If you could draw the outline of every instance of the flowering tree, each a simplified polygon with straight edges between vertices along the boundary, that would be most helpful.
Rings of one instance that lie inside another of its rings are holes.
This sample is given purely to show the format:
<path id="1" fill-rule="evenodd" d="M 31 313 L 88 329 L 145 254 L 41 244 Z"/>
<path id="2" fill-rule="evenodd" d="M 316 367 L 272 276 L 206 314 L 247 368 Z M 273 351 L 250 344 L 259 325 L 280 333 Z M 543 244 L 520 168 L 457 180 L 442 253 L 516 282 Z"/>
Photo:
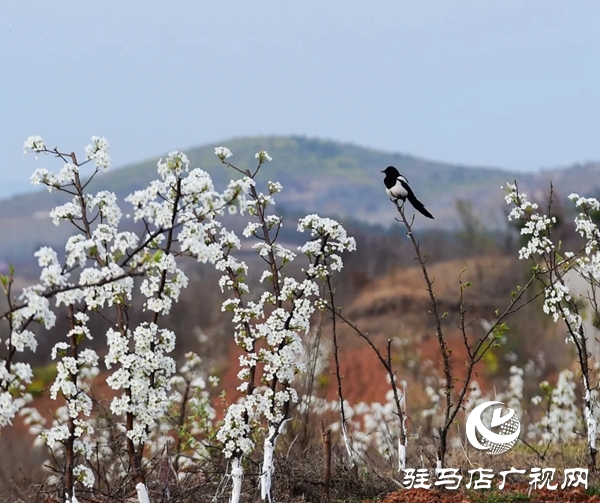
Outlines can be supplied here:
<path id="1" fill-rule="evenodd" d="M 107 350 L 102 362 L 110 373 L 105 382 L 118 393 L 110 403 L 110 413 L 125 435 L 129 473 L 142 503 L 150 501 L 146 481 L 146 457 L 177 436 L 176 465 L 185 446 L 198 446 L 189 430 L 183 440 L 188 404 L 211 408 L 206 394 L 190 398 L 190 389 L 198 387 L 198 359 L 191 353 L 178 378 L 172 356 L 177 336 L 162 323 L 189 280 L 179 264 L 180 256 L 211 264 L 224 274 L 218 284 L 231 295 L 222 308 L 233 312 L 234 340 L 245 352 L 240 361 L 240 391 L 246 395 L 242 401 L 230 404 L 217 434 L 225 456 L 232 459 L 233 501 L 239 500 L 243 476 L 242 457 L 253 451 L 257 435 L 264 431 L 261 491 L 263 499 L 270 499 L 276 441 L 290 417 L 290 404 L 298 400 L 294 379 L 303 370 L 304 337 L 310 332 L 312 315 L 320 305 L 320 282 L 342 268 L 341 253 L 355 249 L 355 243 L 338 222 L 312 214 L 300 220 L 297 232 L 310 232 L 309 242 L 294 251 L 277 242 L 283 219 L 271 212 L 275 195 L 283 189 L 278 182 L 269 182 L 265 193 L 258 191 L 255 180 L 262 164 L 272 159 L 265 150 L 256 154 L 258 164 L 255 172 L 242 171 L 226 161 L 232 152 L 221 146 L 214 152 L 226 165 L 243 176 L 230 182 L 223 192 L 216 191 L 208 172 L 190 168 L 186 155 L 176 151 L 158 163 L 158 179 L 124 199 L 132 208 L 125 220 L 116 194 L 105 191 L 89 194 L 90 181 L 111 167 L 107 140 L 95 136 L 85 150 L 85 160 L 80 162 L 75 154 L 47 148 L 43 139 L 36 136 L 25 141 L 25 152 L 53 155 L 63 163 L 57 174 L 43 168 L 35 171 L 31 182 L 68 195 L 70 200 L 49 212 L 54 225 L 71 224 L 75 233 L 66 241 L 63 260 L 55 250 L 44 246 L 36 254 L 41 271 L 39 283 L 25 289 L 18 299 L 13 296 L 13 271 L 1 279 L 10 309 L 0 317 L 8 322 L 10 330 L 0 374 L 0 426 L 9 424 L 20 409 L 34 423 L 56 462 L 56 480 L 66 501 L 75 501 L 76 482 L 90 489 L 96 484 L 91 458 L 100 437 L 98 411 L 90 393 L 90 381 L 100 373 L 100 357 L 87 341 L 105 335 Z M 66 339 L 55 342 L 51 357 L 57 361 L 57 376 L 49 392 L 53 400 L 64 399 L 64 406 L 57 407 L 51 427 L 45 428 L 41 417 L 25 405 L 31 400 L 25 390 L 33 375 L 29 364 L 16 361 L 16 355 L 37 347 L 34 333 L 27 328 L 34 321 L 50 329 L 56 322 L 56 309 L 66 310 L 69 327 Z M 237 234 L 225 228 L 220 219 L 226 212 L 249 218 L 243 234 L 267 265 L 259 281 L 267 286 L 256 303 L 247 284 L 248 266 L 234 255 L 242 246 Z M 302 278 L 294 278 L 288 265 L 300 254 L 307 258 Z M 137 297 L 142 299 L 147 319 L 135 325 L 130 316 Z M 89 323 L 92 316 L 100 316 L 111 325 L 105 333 L 92 333 Z M 181 419 L 175 431 L 166 423 L 173 406 L 181 406 Z M 106 460 L 115 452 L 105 445 L 101 456 Z"/>
<path id="2" fill-rule="evenodd" d="M 337 221 L 311 214 L 299 221 L 298 232 L 311 232 L 311 240 L 294 252 L 277 242 L 283 218 L 268 212 L 275 203 L 273 196 L 283 189 L 278 182 L 267 182 L 267 193 L 258 192 L 254 182 L 262 164 L 271 160 L 267 152 L 256 153 L 258 165 L 254 173 L 243 171 L 226 160 L 233 154 L 223 146 L 215 150 L 221 161 L 251 181 L 247 209 L 251 218 L 243 232 L 244 237 L 253 241 L 253 247 L 266 264 L 259 281 L 269 285 L 261 295 L 258 303 L 247 299 L 251 291 L 245 280 L 249 270 L 245 263 L 233 257 L 232 251 L 241 247 L 240 241 L 232 234 L 218 244 L 223 255 L 214 265 L 224 273 L 220 281 L 220 287 L 233 295 L 223 303 L 223 309 L 233 311 L 235 327 L 234 339 L 244 352 L 240 360 L 241 369 L 238 376 L 242 382 L 237 389 L 246 395 L 242 401 L 229 406 L 217 437 L 225 446 L 225 455 L 232 460 L 233 492 L 231 502 L 239 502 L 243 473 L 242 456 L 250 453 L 254 447 L 253 437 L 255 430 L 264 424 L 265 430 L 261 476 L 261 498 L 270 500 L 271 480 L 274 469 L 274 452 L 276 441 L 289 417 L 290 404 L 299 400 L 294 384 L 295 375 L 305 371 L 302 359 L 304 350 L 303 339 L 309 333 L 312 315 L 319 304 L 320 292 L 317 280 L 324 281 L 331 272 L 342 270 L 341 252 L 355 250 L 355 242 Z M 306 256 L 308 260 L 303 279 L 299 280 L 286 273 L 298 252 Z"/>
<path id="3" fill-rule="evenodd" d="M 427 264 L 427 256 L 422 252 L 420 243 L 413 233 L 414 217 L 409 218 L 405 212 L 404 205 L 398 200 L 392 200 L 400 217 L 395 220 L 403 224 L 414 249 L 415 257 L 419 264 L 429 299 L 429 313 L 434 324 L 439 353 L 441 357 L 443 377 L 439 381 L 439 385 L 431 390 L 430 396 L 435 398 L 435 402 L 443 402 L 437 434 L 434 438 L 437 444 L 436 470 L 444 469 L 448 446 L 448 435 L 459 413 L 464 410 L 473 381 L 477 366 L 489 351 L 496 345 L 508 328 L 506 322 L 510 316 L 531 301 L 524 296 L 536 279 L 536 274 L 532 275 L 523 287 L 518 286 L 504 309 L 496 309 L 490 321 L 486 321 L 481 332 L 475 334 L 468 317 L 468 311 L 464 293 L 474 285 L 469 281 L 464 281 L 462 273 L 458 277 L 458 294 L 459 328 L 466 356 L 464 363 L 466 367 L 466 376 L 459 380 L 454 369 L 456 361 L 449 346 L 447 331 L 444 321 L 449 312 L 442 312 L 434 287 L 434 280 L 430 274 Z M 406 446 L 399 451 L 406 453 Z"/>
<path id="4" fill-rule="evenodd" d="M 544 298 L 543 311 L 553 317 L 554 323 L 561 319 L 565 324 L 567 332 L 566 342 L 573 344 L 575 348 L 583 386 L 583 401 L 582 410 L 586 425 L 589 460 L 592 470 L 596 468 L 597 405 L 596 401 L 598 382 L 593 374 L 594 364 L 588 345 L 588 337 L 583 322 L 582 307 L 587 306 L 595 320 L 600 319 L 600 311 L 598 301 L 600 282 L 600 231 L 593 217 L 593 212 L 600 210 L 600 204 L 597 199 L 581 197 L 577 194 L 572 194 L 568 197 L 579 211 L 575 218 L 576 230 L 584 243 L 579 250 L 561 250 L 560 244 L 553 241 L 553 227 L 556 223 L 556 218 L 552 216 L 553 186 L 550 186 L 549 202 L 546 214 L 540 212 L 538 204 L 530 202 L 525 194 L 520 192 L 516 183 L 506 185 L 506 202 L 513 206 L 507 218 L 521 222 L 521 234 L 527 239 L 519 252 L 520 259 L 530 259 L 537 276 L 542 285 Z M 587 292 L 571 291 L 568 285 L 568 274 L 575 274 L 584 280 L 589 287 Z"/>
<path id="5" fill-rule="evenodd" d="M 25 151 L 54 155 L 64 162 L 58 174 L 53 174 L 46 169 L 37 169 L 31 182 L 71 195 L 72 199 L 49 213 L 56 226 L 68 220 L 77 232 L 66 242 L 64 263 L 60 263 L 54 250 L 44 247 L 36 253 L 41 269 L 40 284 L 27 288 L 21 296 L 24 302 L 18 306 L 12 301 L 10 277 L 3 280 L 9 300 L 10 312 L 7 317 L 11 330 L 2 383 L 5 390 L 23 390 L 19 381 L 31 380 L 31 370 L 27 365 L 13 363 L 13 355 L 27 346 L 35 350 L 35 336 L 25 328 L 34 319 L 51 328 L 56 319 L 48 299 L 53 296 L 56 307 L 67 306 L 70 329 L 66 342 L 58 342 L 52 351 L 52 359 L 59 358 L 56 381 L 51 388 L 51 399 L 63 395 L 67 409 L 60 409 L 52 427 L 40 434 L 56 457 L 63 458 L 63 490 L 66 499 L 73 499 L 75 479 L 90 488 L 94 482 L 92 471 L 83 464 L 77 464 L 78 458 L 89 459 L 92 451 L 89 440 L 94 429 L 87 420 L 92 411 L 88 380 L 98 373 L 98 355 L 91 349 L 81 348 L 92 335 L 86 325 L 90 313 L 100 312 L 112 323 L 106 335 L 108 350 L 104 365 L 114 371 L 106 381 L 112 388 L 122 392 L 112 400 L 111 411 L 114 416 L 123 418 L 123 427 L 126 432 L 129 466 L 141 501 L 148 501 L 143 463 L 144 450 L 150 429 L 164 417 L 174 398 L 171 388 L 171 377 L 175 369 L 175 361 L 169 355 L 175 344 L 175 334 L 159 325 L 189 281 L 177 264 L 176 256 L 188 254 L 204 261 L 211 259 L 210 244 L 204 237 L 219 225 L 216 218 L 242 197 L 247 188 L 244 182 L 231 182 L 223 193 L 216 192 L 209 175 L 200 169 L 190 170 L 185 154 L 174 152 L 158 163 L 159 179 L 125 199 L 133 206 L 133 221 L 143 223 L 141 235 L 120 228 L 122 213 L 115 194 L 103 191 L 91 196 L 86 191 L 90 182 L 100 172 L 110 168 L 107 140 L 95 137 L 85 151 L 85 161 L 80 163 L 76 155 L 48 149 L 41 137 L 30 137 L 25 144 Z M 142 295 L 150 319 L 132 327 L 128 314 L 134 294 Z M 5 424 L 27 400 L 25 396 L 13 398 L 10 407 L 3 408 Z M 96 165 L 84 182 L 83 168 L 87 163 Z M 115 316 L 108 318 L 104 311 L 111 307 Z M 136 289 L 134 276 L 144 276 Z"/>

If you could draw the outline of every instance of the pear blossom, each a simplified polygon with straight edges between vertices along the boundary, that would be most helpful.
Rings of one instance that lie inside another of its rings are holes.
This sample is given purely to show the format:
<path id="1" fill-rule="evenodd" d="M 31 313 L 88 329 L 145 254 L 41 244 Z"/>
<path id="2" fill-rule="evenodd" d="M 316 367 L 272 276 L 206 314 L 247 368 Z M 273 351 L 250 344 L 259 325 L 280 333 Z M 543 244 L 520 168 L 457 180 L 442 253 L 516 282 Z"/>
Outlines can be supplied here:
<path id="1" fill-rule="evenodd" d="M 226 147 L 220 146 L 215 148 L 215 155 L 223 162 L 228 158 L 232 156 L 233 155 L 231 151 Z"/>
<path id="2" fill-rule="evenodd" d="M 40 270 L 38 283 L 25 288 L 17 300 L 22 304 L 9 315 L 12 326 L 8 346 L 17 354 L 38 348 L 35 334 L 27 326 L 33 322 L 50 329 L 56 322 L 55 308 L 69 308 L 71 328 L 49 349 L 56 366 L 56 377 L 50 388 L 50 399 L 65 401 L 49 425 L 25 406 L 31 398 L 25 390 L 33 375 L 30 365 L 19 362 L 0 367 L 0 427 L 11 422 L 20 409 L 58 462 L 65 459 L 66 449 L 71 449 L 70 469 L 75 483 L 90 488 L 96 483 L 89 462 L 93 456 L 105 463 L 117 463 L 90 396 L 90 383 L 99 373 L 101 363 L 109 372 L 106 382 L 116 393 L 109 408 L 126 440 L 128 451 L 144 457 L 162 452 L 172 433 L 165 419 L 176 406 L 203 409 L 209 422 L 217 420 L 209 399 L 210 389 L 218 385 L 218 377 L 200 372 L 200 358 L 190 353 L 179 371 L 172 356 L 178 335 L 163 326 L 163 321 L 190 282 L 179 261 L 182 255 L 210 265 L 222 273 L 218 286 L 228 295 L 221 308 L 232 313 L 233 339 L 244 351 L 239 361 L 239 389 L 246 394 L 241 401 L 229 405 L 215 437 L 223 444 L 224 455 L 232 460 L 233 501 L 240 497 L 243 478 L 242 455 L 253 452 L 262 424 L 267 424 L 260 490 L 268 498 L 274 470 L 273 453 L 288 418 L 288 404 L 298 402 L 298 377 L 307 371 L 305 340 L 311 332 L 311 318 L 322 303 L 320 281 L 343 268 L 342 254 L 355 249 L 357 244 L 336 221 L 311 214 L 298 223 L 298 232 L 309 232 L 308 243 L 294 249 L 276 240 L 285 220 L 271 210 L 282 187 L 277 181 L 268 181 L 265 192 L 260 192 L 253 175 L 230 181 L 223 191 L 216 189 L 208 172 L 192 167 L 185 153 L 174 151 L 156 163 L 156 180 L 125 198 L 127 220 L 140 223 L 140 234 L 122 228 L 123 207 L 114 192 L 87 193 L 85 164 L 96 166 L 89 177 L 110 168 L 109 142 L 96 135 L 85 148 L 85 160 L 79 164 L 75 155 L 48 151 L 42 138 L 32 136 L 23 144 L 26 151 L 57 154 L 62 165 L 54 172 L 44 167 L 35 171 L 30 182 L 71 195 L 48 213 L 54 225 L 72 225 L 75 233 L 67 239 L 63 251 L 44 246 L 35 253 Z M 241 250 L 252 249 L 268 263 L 266 269 L 259 271 L 261 290 L 250 292 L 248 264 L 240 257 Z M 99 310 L 118 314 L 105 333 L 93 333 L 90 322 Z M 143 298 L 144 320 L 135 324 L 121 316 L 137 296 Z M 241 235 L 225 227 L 221 218 L 228 213 L 248 218 Z M 105 337 L 108 351 L 98 354 L 88 346 L 90 340 Z M 302 259 L 306 264 L 302 277 L 293 276 L 287 264 Z M 215 154 L 224 163 L 232 154 L 228 147 L 215 147 Z M 190 441 L 197 460 L 208 454 L 200 442 Z M 136 487 L 141 503 L 149 500 L 147 487 L 139 482 Z M 255 154 L 259 166 L 273 158 L 263 149 Z M 202 424 L 192 424 L 192 433 L 201 435 Z M 64 492 L 75 502 L 74 486 Z M 253 382 L 249 376 L 260 367 L 260 373 Z M 113 466 L 124 471 L 132 467 Z"/>
<path id="3" fill-rule="evenodd" d="M 86 160 L 93 160 L 98 168 L 105 171 L 109 169 L 111 164 L 111 160 L 109 152 L 109 145 L 107 140 L 104 137 L 94 136 L 91 139 L 92 143 L 85 147 Z"/>
<path id="4" fill-rule="evenodd" d="M 43 152 L 46 148 L 43 138 L 37 135 L 33 135 L 28 137 L 25 141 L 23 147 L 23 151 L 25 155 L 28 151 L 38 152 Z"/>
<path id="5" fill-rule="evenodd" d="M 272 158 L 265 150 L 258 152 L 255 154 L 255 158 L 259 161 L 259 164 L 272 161 Z"/>
<path id="6" fill-rule="evenodd" d="M 576 253 L 570 250 L 559 254 L 551 239 L 551 230 L 556 221 L 555 217 L 540 214 L 537 205 L 528 201 L 526 195 L 520 192 L 515 184 L 506 185 L 506 203 L 513 205 L 508 220 L 517 219 L 522 222 L 521 233 L 529 237 L 526 244 L 519 252 L 520 258 L 531 258 L 535 260 L 544 288 L 543 312 L 552 316 L 555 323 L 562 319 L 567 329 L 566 343 L 573 343 L 576 347 L 583 385 L 583 414 L 586 426 L 590 456 L 594 457 L 596 452 L 597 414 L 596 388 L 590 381 L 590 354 L 587 347 L 588 336 L 585 332 L 580 304 L 596 298 L 597 288 L 600 283 L 600 231 L 589 211 L 598 211 L 600 204 L 597 199 L 581 197 L 577 194 L 571 194 L 569 198 L 579 210 L 579 214 L 575 217 L 576 230 L 585 241 L 583 248 Z M 568 418 L 559 417 L 560 408 L 554 407 L 536 428 L 546 428 L 541 440 L 549 440 L 558 434 L 549 430 L 549 425 L 558 421 L 572 432 L 576 415 L 573 410 Z M 567 274 L 578 274 L 589 285 L 590 293 L 587 299 L 580 294 L 571 291 L 567 283 Z M 551 397 L 556 404 L 563 400 L 563 396 L 570 388 L 568 370 L 559 376 L 559 382 Z M 569 398 L 569 402 L 574 408 L 574 399 Z M 537 263 L 546 264 L 541 268 Z"/>

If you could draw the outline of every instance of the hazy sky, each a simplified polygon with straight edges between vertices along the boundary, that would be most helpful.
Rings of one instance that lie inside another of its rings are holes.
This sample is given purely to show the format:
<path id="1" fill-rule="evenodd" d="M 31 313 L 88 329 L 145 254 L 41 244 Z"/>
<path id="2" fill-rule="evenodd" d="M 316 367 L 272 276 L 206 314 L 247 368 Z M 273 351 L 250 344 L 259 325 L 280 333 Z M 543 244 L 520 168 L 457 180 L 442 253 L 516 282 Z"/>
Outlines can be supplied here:
<path id="1" fill-rule="evenodd" d="M 0 106 L 0 150 L 2 155 L 0 196 L 27 187 L 33 159 L 22 155 L 22 141 L 30 134 L 40 134 L 53 146 L 82 149 L 92 134 L 105 135 L 110 141 L 115 165 L 122 165 L 168 151 L 243 135 L 292 133 L 329 138 L 456 163 L 499 166 L 527 170 L 600 158 L 599 106 L 600 76 L 600 5 L 599 1 L 505 0 L 358 1 L 354 0 L 252 1 L 104 0 L 100 2 L 32 0 L 0 3 L 0 75 L 2 79 Z"/>

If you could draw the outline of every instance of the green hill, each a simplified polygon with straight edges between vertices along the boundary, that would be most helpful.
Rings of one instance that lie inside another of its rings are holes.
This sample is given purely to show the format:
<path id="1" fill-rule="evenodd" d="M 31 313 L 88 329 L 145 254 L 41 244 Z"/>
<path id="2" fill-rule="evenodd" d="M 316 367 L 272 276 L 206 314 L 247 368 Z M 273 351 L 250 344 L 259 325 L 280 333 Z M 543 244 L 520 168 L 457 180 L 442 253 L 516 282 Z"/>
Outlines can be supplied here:
<path id="1" fill-rule="evenodd" d="M 263 179 L 277 179 L 283 184 L 285 190 L 281 197 L 282 205 L 301 210 L 306 208 L 306 202 L 314 206 L 315 210 L 340 215 L 351 215 L 359 219 L 377 222 L 381 210 L 388 207 L 386 198 L 382 196 L 380 171 L 392 163 L 407 177 L 427 206 L 433 208 L 445 206 L 444 200 L 453 203 L 455 197 L 461 197 L 475 190 L 501 183 L 515 176 L 500 169 L 468 168 L 424 160 L 407 155 L 384 152 L 343 143 L 302 137 L 278 137 L 269 136 L 236 139 L 186 150 L 192 166 L 207 170 L 219 186 L 223 184 L 236 173 L 222 166 L 214 154 L 214 148 L 221 144 L 229 147 L 235 155 L 229 160 L 242 169 L 255 167 L 254 153 L 266 149 L 274 159 L 260 170 Z M 92 186 L 93 190 L 108 189 L 124 195 L 144 186 L 156 176 L 156 158 L 113 170 L 98 178 Z M 41 190 L 0 201 L 0 218 L 28 216 L 38 211 L 49 209 L 60 200 L 59 196 Z"/>
<path id="2" fill-rule="evenodd" d="M 214 154 L 214 148 L 220 144 L 229 147 L 235 155 L 229 160 L 242 169 L 255 167 L 254 153 L 266 149 L 274 160 L 261 168 L 261 180 L 279 180 L 285 188 L 277 202 L 282 209 L 293 212 L 317 212 L 321 214 L 386 225 L 393 223 L 394 210 L 383 190 L 381 169 L 394 164 L 409 180 L 417 195 L 435 216 L 434 222 L 417 216 L 419 226 L 455 227 L 458 223 L 455 211 L 456 198 L 466 199 L 472 202 L 480 218 L 498 225 L 503 193 L 499 187 L 508 180 L 519 179 L 525 188 L 543 188 L 550 177 L 562 180 L 565 195 L 574 190 L 589 191 L 600 184 L 598 165 L 591 165 L 526 175 L 498 169 L 458 166 L 430 161 L 408 155 L 380 151 L 351 144 L 296 136 L 266 136 L 234 139 L 186 150 L 192 167 L 199 167 L 211 173 L 217 186 L 222 186 L 237 173 L 222 165 Z M 64 238 L 67 229 L 56 228 L 46 219 L 47 211 L 62 200 L 60 195 L 41 190 L 0 200 L 0 261 L 20 248 L 27 253 L 42 244 L 54 244 Z M 144 186 L 156 176 L 156 159 L 150 159 L 140 163 L 109 171 L 96 179 L 90 188 L 94 190 L 113 190 L 121 197 Z"/>

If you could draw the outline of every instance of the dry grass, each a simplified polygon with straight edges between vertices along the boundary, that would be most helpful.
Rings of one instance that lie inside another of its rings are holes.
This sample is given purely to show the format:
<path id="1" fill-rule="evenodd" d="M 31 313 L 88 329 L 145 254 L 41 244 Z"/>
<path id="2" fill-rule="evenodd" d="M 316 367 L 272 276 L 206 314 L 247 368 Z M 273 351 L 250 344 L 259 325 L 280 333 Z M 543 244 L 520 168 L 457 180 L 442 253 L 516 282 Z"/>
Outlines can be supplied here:
<path id="1" fill-rule="evenodd" d="M 428 362 L 434 366 L 439 360 L 438 344 L 431 337 L 428 299 L 420 269 L 416 267 L 397 271 L 367 285 L 346 311 L 370 334 L 381 339 L 407 337 L 411 345 L 394 347 L 400 376 L 408 381 L 409 426 L 411 435 L 419 428 L 420 407 L 428 405 L 419 380 L 432 369 L 424 365 Z M 471 315 L 483 317 L 507 301 L 506 290 L 521 280 L 512 260 L 493 257 L 484 257 L 436 264 L 430 267 L 436 293 L 444 309 L 449 311 L 447 336 L 457 362 L 457 373 L 463 368 L 460 335 L 456 328 L 458 276 L 467 266 L 463 279 L 474 281 L 467 300 Z M 322 481 L 323 455 L 318 437 L 300 448 L 294 447 L 288 455 L 286 445 L 277 455 L 273 486 L 275 500 L 285 502 L 324 501 Z M 543 461 L 533 452 L 521 444 L 502 456 L 489 456 L 468 447 L 450 449 L 445 466 L 459 468 L 465 476 L 470 469 L 479 467 L 490 468 L 496 472 L 514 467 L 527 469 L 534 466 L 562 468 L 586 466 L 584 445 L 574 444 L 550 449 Z M 217 455 L 182 482 L 164 478 L 160 462 L 149 480 L 149 488 L 154 502 L 165 501 L 180 503 L 229 500 L 230 481 L 225 477 L 227 466 Z M 342 453 L 334 450 L 332 470 L 331 502 L 375 500 L 397 489 L 401 477 L 390 465 L 389 460 L 376 460 L 351 471 L 345 463 Z M 382 401 L 388 386 L 384 372 L 369 349 L 348 331 L 341 335 L 344 347 L 341 355 L 344 391 L 351 404 L 360 401 Z M 27 459 L 31 454 L 25 447 L 23 431 L 13 437 L 4 429 L 0 442 L 0 463 L 9 479 L 0 495 L 0 501 L 15 501 L 21 487 L 26 494 L 25 501 L 34 501 L 39 487 L 32 483 L 32 476 L 40 483 L 40 473 L 26 477 L 27 468 L 18 470 L 18 466 L 40 466 L 37 459 Z M 408 466 L 417 468 L 424 466 L 430 469 L 435 466 L 435 448 L 426 432 L 418 439 L 410 438 Z M 259 501 L 260 451 L 250 460 L 245 460 L 244 501 Z M 80 501 L 122 502 L 135 493 L 133 485 L 125 478 L 117 483 L 114 494 L 80 494 Z M 225 370 L 222 377 L 227 387 L 228 399 L 234 398 L 237 382 L 237 353 L 231 350 L 220 362 Z M 335 399 L 335 378 L 324 372 L 328 380 L 319 391 L 320 396 Z M 95 389 L 100 399 L 108 397 L 102 378 Z M 412 357 L 417 364 L 411 371 L 406 364 Z M 318 433 L 319 425 L 314 421 L 309 430 Z M 485 375 L 478 379 L 485 392 Z M 47 400 L 38 403 L 47 409 L 50 405 Z"/>
<path id="2" fill-rule="evenodd" d="M 448 454 L 446 466 L 459 469 L 464 478 L 458 491 L 429 491 L 397 490 L 403 478 L 388 459 L 379 458 L 372 453 L 353 470 L 347 465 L 344 450 L 334 446 L 332 456 L 330 502 L 384 501 L 390 503 L 421 501 L 499 503 L 510 501 L 507 489 L 503 494 L 496 491 L 467 491 L 464 486 L 470 476 L 467 471 L 478 468 L 492 469 L 496 474 L 511 467 L 528 470 L 532 467 L 557 468 L 555 480 L 561 481 L 564 468 L 586 467 L 586 450 L 583 442 L 551 446 L 543 460 L 524 444 L 520 443 L 504 455 L 492 456 L 467 446 L 455 446 Z M 178 481 L 174 476 L 170 476 L 168 462 L 157 457 L 149 467 L 148 486 L 153 503 L 227 502 L 231 488 L 226 461 L 215 451 L 215 457 L 193 467 L 185 480 Z M 326 499 L 323 486 L 324 456 L 321 443 L 314 437 L 305 448 L 291 443 L 284 436 L 275 459 L 275 473 L 273 481 L 273 501 L 294 503 L 307 502 L 324 503 Z M 12 502 L 20 500 L 29 503 L 59 501 L 57 489 L 43 484 L 39 473 L 35 480 L 29 479 L 0 492 L 0 501 Z M 126 473 L 123 478 L 97 492 L 78 491 L 79 502 L 122 503 L 135 496 L 134 486 Z M 429 438 L 411 439 L 407 466 L 411 468 L 427 468 L 432 474 L 435 466 L 435 446 Z M 245 473 L 242 502 L 260 502 L 259 484 L 261 453 L 257 451 L 251 459 L 244 459 Z M 512 476 L 509 483 L 517 485 L 513 492 L 515 498 L 527 488 L 527 474 Z M 587 501 L 581 495 L 592 494 L 597 481 L 591 475 L 588 493 L 576 492 L 563 501 Z M 20 452 L 17 438 L 11 448 L 15 455 Z M 5 457 L 8 451 L 2 450 L 2 460 L 4 465 L 13 458 Z M 495 488 L 500 479 L 496 478 L 491 485 Z M 529 501 L 547 501 L 542 498 Z"/>
<path id="3" fill-rule="evenodd" d="M 471 302 L 482 300 L 481 295 L 490 296 L 489 285 L 501 286 L 501 280 L 507 276 L 507 271 L 514 267 L 515 259 L 507 257 L 487 256 L 455 260 L 434 264 L 428 267 L 429 274 L 434 281 L 435 294 L 441 302 L 456 303 L 459 290 L 458 279 L 464 268 L 463 280 L 473 282 L 474 286 L 471 292 Z M 357 314 L 376 310 L 377 305 L 389 299 L 401 299 L 405 298 L 416 304 L 422 301 L 429 303 L 429 296 L 426 290 L 420 266 L 415 266 L 410 268 L 396 270 L 365 287 L 350 306 L 350 313 Z"/>

